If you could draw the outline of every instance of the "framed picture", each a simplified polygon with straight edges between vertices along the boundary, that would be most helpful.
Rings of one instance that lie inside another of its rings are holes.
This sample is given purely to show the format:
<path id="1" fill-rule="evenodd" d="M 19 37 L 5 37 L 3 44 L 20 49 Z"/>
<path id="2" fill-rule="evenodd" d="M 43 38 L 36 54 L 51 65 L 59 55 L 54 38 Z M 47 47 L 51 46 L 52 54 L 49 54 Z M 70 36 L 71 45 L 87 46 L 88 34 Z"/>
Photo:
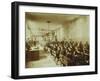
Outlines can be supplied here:
<path id="1" fill-rule="evenodd" d="M 12 64 L 11 73 L 11 77 L 15 79 L 36 78 L 46 77 L 67 76 L 78 75 L 93 74 L 97 74 L 97 7 L 95 6 L 89 6 L 73 5 L 55 4 L 41 3 L 21 2 L 12 2 L 12 51 L 12 55 L 11 60 Z"/>

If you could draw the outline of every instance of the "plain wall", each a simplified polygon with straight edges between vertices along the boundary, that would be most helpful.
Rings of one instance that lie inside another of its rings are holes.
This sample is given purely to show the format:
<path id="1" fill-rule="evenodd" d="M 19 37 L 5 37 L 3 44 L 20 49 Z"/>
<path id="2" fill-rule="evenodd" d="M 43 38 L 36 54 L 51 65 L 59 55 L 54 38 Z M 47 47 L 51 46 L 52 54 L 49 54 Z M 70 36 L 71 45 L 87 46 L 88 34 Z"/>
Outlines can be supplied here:
<path id="1" fill-rule="evenodd" d="M 89 17 L 87 16 L 81 16 L 74 21 L 67 23 L 66 23 L 63 25 L 65 33 L 66 40 L 67 39 L 71 39 L 75 41 L 83 41 L 84 42 L 88 41 L 89 43 Z"/>
<path id="2" fill-rule="evenodd" d="M 56 19 L 56 22 L 52 20 L 51 21 L 50 23 L 47 23 L 47 20 L 51 20 L 48 18 L 40 20 L 39 18 L 38 20 L 32 19 L 34 20 L 26 18 L 26 24 L 25 22 L 26 26 L 25 24 L 26 28 L 26 39 L 31 38 L 33 38 L 33 41 L 35 36 L 36 38 L 37 39 L 41 42 L 43 38 L 42 39 L 41 37 L 42 34 L 44 36 L 46 32 L 47 34 L 48 30 L 54 30 L 57 36 L 58 41 L 61 41 L 66 39 L 67 40 L 71 39 L 75 41 L 80 41 L 84 42 L 88 41 L 89 43 L 89 16 L 85 16 L 87 15 L 83 16 L 80 16 L 71 20 L 62 22 L 59 23 L 59 21 L 58 23 Z M 41 29 L 44 29 L 42 32 Z M 41 38 L 41 39 L 39 39 L 37 38 Z M 34 15 L 33 17 L 35 17 Z"/>

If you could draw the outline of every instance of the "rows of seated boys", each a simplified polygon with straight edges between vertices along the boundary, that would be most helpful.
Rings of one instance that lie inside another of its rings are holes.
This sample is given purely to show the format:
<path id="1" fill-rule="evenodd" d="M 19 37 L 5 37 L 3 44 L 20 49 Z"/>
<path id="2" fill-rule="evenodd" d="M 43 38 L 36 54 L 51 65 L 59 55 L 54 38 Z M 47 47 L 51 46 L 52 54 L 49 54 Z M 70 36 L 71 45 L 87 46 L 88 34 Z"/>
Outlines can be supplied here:
<path id="1" fill-rule="evenodd" d="M 52 55 L 57 65 L 58 64 L 59 64 L 63 66 L 70 66 L 85 65 L 89 65 L 89 43 L 87 42 L 83 43 L 82 41 L 77 41 L 79 42 L 75 41 L 69 40 L 71 41 L 65 41 L 57 42 L 59 41 L 47 43 L 46 47 L 48 52 Z"/>

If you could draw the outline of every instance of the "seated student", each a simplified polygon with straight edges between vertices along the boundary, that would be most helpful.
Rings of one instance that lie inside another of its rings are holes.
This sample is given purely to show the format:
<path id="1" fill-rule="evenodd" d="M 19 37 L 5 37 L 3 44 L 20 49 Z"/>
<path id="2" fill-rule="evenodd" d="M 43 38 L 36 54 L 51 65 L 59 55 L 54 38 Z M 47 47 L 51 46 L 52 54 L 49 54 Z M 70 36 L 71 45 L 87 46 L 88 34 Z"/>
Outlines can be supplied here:
<path id="1" fill-rule="evenodd" d="M 26 51 L 29 51 L 31 47 L 30 46 L 28 42 L 26 42 L 25 46 L 26 44 L 25 48 L 26 46 Z"/>

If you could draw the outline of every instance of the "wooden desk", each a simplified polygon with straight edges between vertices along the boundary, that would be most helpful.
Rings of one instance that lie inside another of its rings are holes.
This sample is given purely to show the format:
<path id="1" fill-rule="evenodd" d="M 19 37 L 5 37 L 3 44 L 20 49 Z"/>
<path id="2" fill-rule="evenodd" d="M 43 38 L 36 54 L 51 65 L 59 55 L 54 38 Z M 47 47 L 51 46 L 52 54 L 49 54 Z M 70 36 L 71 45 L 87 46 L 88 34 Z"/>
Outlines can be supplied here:
<path id="1" fill-rule="evenodd" d="M 30 61 L 39 60 L 39 50 L 36 50 L 32 51 L 26 51 L 26 61 Z"/>

